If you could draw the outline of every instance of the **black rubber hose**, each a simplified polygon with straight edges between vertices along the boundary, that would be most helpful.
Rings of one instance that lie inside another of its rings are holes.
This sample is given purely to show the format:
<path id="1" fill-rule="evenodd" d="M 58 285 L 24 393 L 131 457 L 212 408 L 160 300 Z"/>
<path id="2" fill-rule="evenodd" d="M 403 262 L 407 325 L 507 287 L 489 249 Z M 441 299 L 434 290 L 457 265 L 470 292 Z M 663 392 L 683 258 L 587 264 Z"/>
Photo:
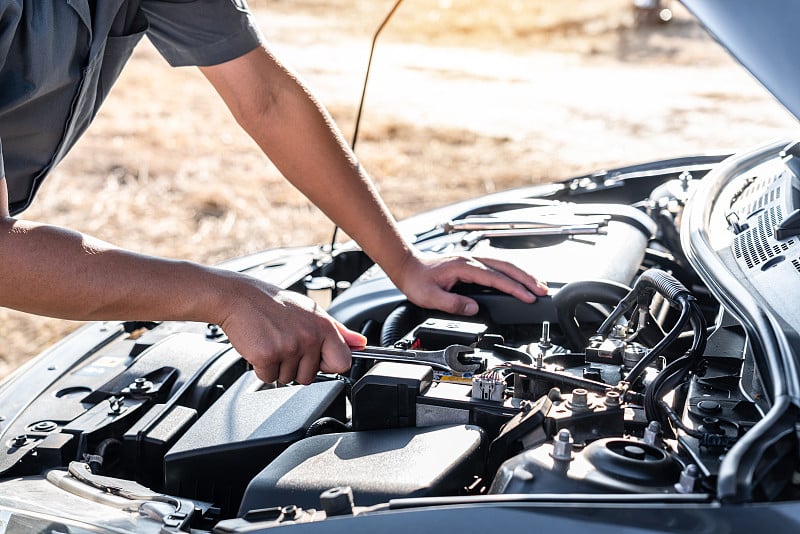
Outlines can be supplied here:
<path id="1" fill-rule="evenodd" d="M 597 331 L 599 335 L 606 336 L 620 317 L 639 303 L 649 303 L 655 292 L 661 293 L 674 308 L 682 308 L 681 300 L 687 298 L 693 298 L 687 288 L 671 275 L 659 269 L 652 268 L 645 271 L 637 280 L 632 290 L 623 298 Z"/>
<path id="2" fill-rule="evenodd" d="M 86 461 L 88 464 L 92 473 L 97 474 L 101 473 L 104 465 L 108 459 L 106 457 L 111 447 L 119 447 L 123 444 L 118 440 L 111 437 L 100 442 L 96 448 L 93 454 L 86 455 Z"/>
<path id="3" fill-rule="evenodd" d="M 571 282 L 562 287 L 552 298 L 553 303 L 556 309 L 559 324 L 565 334 L 570 349 L 581 353 L 588 344 L 588 340 L 582 333 L 579 325 L 575 316 L 578 305 L 589 302 L 616 306 L 632 289 L 617 282 L 598 280 L 596 281 L 581 281 Z"/>
<path id="4" fill-rule="evenodd" d="M 654 211 L 651 216 L 656 222 L 661 233 L 660 239 L 673 256 L 676 263 L 682 267 L 684 267 L 689 264 L 683 252 L 680 242 L 680 237 L 672 214 L 667 209 L 659 209 Z"/>
<path id="5" fill-rule="evenodd" d="M 671 275 L 659 269 L 647 269 L 640 277 L 636 285 L 642 284 L 651 287 L 668 299 L 675 307 L 679 307 L 679 300 L 683 297 L 692 295 L 688 289 L 679 281 Z"/>
<path id="6" fill-rule="evenodd" d="M 350 426 L 335 418 L 331 417 L 324 417 L 317 420 L 308 427 L 305 434 L 306 438 L 319 435 L 335 433 L 347 432 L 351 430 Z"/>
<path id="7" fill-rule="evenodd" d="M 413 328 L 421 322 L 419 308 L 409 304 L 402 304 L 397 307 L 386 317 L 381 332 L 380 343 L 382 347 L 391 347 Z"/>

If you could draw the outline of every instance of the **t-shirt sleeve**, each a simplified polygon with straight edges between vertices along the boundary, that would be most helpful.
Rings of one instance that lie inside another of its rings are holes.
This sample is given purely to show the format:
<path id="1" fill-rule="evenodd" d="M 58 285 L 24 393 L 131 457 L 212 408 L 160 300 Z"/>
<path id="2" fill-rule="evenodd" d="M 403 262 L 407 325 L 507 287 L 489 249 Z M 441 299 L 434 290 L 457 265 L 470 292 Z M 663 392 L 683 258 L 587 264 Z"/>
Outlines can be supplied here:
<path id="1" fill-rule="evenodd" d="M 240 56 L 256 48 L 263 40 L 252 14 L 246 4 L 246 0 L 142 0 L 141 8 L 149 23 L 148 37 L 164 58 L 173 66 L 208 66 L 222 63 Z"/>

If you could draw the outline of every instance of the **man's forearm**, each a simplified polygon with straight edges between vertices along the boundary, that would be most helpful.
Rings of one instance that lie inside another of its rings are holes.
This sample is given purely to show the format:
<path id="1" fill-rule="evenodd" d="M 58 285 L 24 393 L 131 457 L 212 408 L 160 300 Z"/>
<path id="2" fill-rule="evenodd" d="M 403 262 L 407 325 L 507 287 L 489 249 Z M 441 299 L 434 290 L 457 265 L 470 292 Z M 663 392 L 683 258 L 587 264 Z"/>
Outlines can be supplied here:
<path id="1" fill-rule="evenodd" d="M 220 324 L 233 345 L 253 366 L 258 376 L 266 382 L 278 380 L 285 383 L 295 380 L 305 384 L 313 381 L 317 371 L 342 372 L 350 367 L 349 347 L 363 347 L 367 340 L 338 323 L 307 298 L 246 275 L 191 263 L 148 256 L 120 249 L 65 229 L 14 220 L 6 215 L 0 220 L 0 305 L 38 314 L 80 320 L 193 320 Z"/>
<path id="2" fill-rule="evenodd" d="M 392 276 L 395 267 L 400 268 L 411 252 L 409 246 L 399 233 L 393 219 L 365 172 L 360 167 L 327 113 L 301 83 L 264 49 L 258 49 L 230 64 L 202 69 L 229 106 L 237 119 L 286 178 L 362 246 L 365 251 Z"/>
<path id="3" fill-rule="evenodd" d="M 141 320 L 162 320 L 177 319 L 215 321 L 210 311 L 221 307 L 215 300 L 224 292 L 225 276 L 223 272 L 191 263 L 152 257 L 116 248 L 79 233 L 56 227 L 21 221 L 5 217 L 0 223 L 0 305 L 32 313 L 78 320 L 108 319 Z"/>

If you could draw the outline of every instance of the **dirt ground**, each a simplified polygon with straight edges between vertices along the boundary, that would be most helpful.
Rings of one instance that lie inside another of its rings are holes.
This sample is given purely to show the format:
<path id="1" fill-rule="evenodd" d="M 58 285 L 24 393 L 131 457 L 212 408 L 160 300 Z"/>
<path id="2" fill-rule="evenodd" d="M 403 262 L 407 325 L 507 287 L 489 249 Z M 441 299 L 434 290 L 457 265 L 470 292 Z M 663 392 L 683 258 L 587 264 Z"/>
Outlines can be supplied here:
<path id="1" fill-rule="evenodd" d="M 796 135 L 796 121 L 720 49 L 678 5 L 671 23 L 647 28 L 634 27 L 629 0 L 405 0 L 378 43 L 356 152 L 397 217 L 474 195 L 650 159 L 712 151 L 733 151 L 779 136 Z M 148 42 L 143 41 L 89 132 L 48 180 L 26 218 L 71 227 L 122 246 L 149 253 L 210 263 L 270 247 L 313 243 L 329 239 L 333 226 L 283 179 L 237 127 L 197 69 L 170 69 Z M 371 36 L 395 0 L 250 0 L 259 24 L 272 47 L 312 85 L 350 138 Z M 39 318 L 0 308 L 0 377 L 74 328 L 79 323 Z"/>

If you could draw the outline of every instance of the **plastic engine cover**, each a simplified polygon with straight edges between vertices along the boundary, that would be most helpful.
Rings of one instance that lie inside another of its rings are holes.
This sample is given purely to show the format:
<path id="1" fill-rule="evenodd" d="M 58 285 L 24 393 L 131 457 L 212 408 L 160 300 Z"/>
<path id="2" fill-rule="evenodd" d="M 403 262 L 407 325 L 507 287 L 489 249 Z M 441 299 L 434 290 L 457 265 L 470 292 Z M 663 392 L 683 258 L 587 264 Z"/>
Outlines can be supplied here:
<path id="1" fill-rule="evenodd" d="M 648 242 L 656 230 L 656 224 L 645 214 L 634 207 L 625 205 L 563 204 L 540 209 L 505 212 L 509 218 L 524 220 L 528 218 L 544 221 L 556 221 L 571 217 L 606 217 L 608 222 L 595 233 L 584 234 L 492 239 L 482 239 L 467 251 L 478 257 L 496 258 L 508 261 L 546 281 L 550 288 L 550 296 L 540 297 L 534 304 L 527 304 L 501 293 L 474 286 L 455 287 L 455 291 L 468 295 L 476 300 L 496 324 L 518 324 L 522 318 L 531 323 L 539 323 L 544 320 L 557 321 L 557 316 L 551 298 L 560 287 L 570 282 L 586 280 L 607 280 L 629 285 L 637 274 L 637 270 L 644 257 Z M 353 283 L 352 287 L 334 300 L 328 310 L 331 315 L 352 328 L 359 328 L 368 320 L 382 321 L 389 312 L 406 299 L 379 268 L 373 267 Z M 460 239 L 460 233 L 432 240 L 442 246 L 449 241 Z M 502 214 L 494 214 L 502 219 Z"/>
<path id="2" fill-rule="evenodd" d="M 458 425 L 426 428 L 407 428 L 332 434 L 310 437 L 291 446 L 252 480 L 245 493 L 239 515 L 242 516 L 250 510 L 293 504 L 305 508 L 319 508 L 321 493 L 333 487 L 347 485 L 352 487 L 356 506 L 367 506 L 402 497 L 416 497 L 455 494 L 470 482 L 473 474 L 481 472 L 482 460 L 481 447 L 484 437 L 482 429 L 474 426 Z"/>

